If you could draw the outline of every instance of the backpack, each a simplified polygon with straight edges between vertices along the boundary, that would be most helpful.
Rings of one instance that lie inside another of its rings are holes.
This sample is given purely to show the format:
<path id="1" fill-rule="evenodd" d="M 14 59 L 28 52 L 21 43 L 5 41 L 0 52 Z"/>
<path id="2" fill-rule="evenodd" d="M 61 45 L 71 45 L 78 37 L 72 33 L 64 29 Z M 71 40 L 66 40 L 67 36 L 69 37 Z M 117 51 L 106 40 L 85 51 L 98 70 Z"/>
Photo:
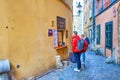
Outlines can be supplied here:
<path id="1" fill-rule="evenodd" d="M 78 50 L 83 50 L 84 45 L 84 41 L 85 40 L 82 39 L 78 40 L 78 48 L 77 46 Z"/>

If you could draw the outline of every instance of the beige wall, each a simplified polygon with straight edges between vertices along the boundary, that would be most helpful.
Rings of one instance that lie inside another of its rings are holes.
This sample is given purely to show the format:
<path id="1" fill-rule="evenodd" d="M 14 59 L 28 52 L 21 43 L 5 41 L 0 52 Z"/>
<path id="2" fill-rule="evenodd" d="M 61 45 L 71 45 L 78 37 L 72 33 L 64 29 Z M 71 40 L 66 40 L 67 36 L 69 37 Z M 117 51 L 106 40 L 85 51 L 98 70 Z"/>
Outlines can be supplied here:
<path id="1" fill-rule="evenodd" d="M 67 57 L 67 53 L 65 55 L 65 51 L 66 52 L 70 51 L 70 41 L 72 25 L 72 11 L 66 5 L 61 2 L 61 0 L 0 0 L 0 59 L 9 59 L 10 62 L 12 66 L 15 70 L 15 76 L 17 80 L 20 80 L 21 78 L 28 77 L 44 73 L 46 71 L 55 67 L 55 58 L 56 54 L 58 54 L 63 55 L 63 59 L 65 59 Z M 67 28 L 69 31 L 69 38 L 66 40 L 69 46 L 68 45 L 68 50 L 66 47 L 64 51 L 64 49 L 59 51 L 58 53 L 56 49 L 54 49 L 53 42 L 53 37 L 48 37 L 48 30 L 49 28 L 53 29 L 57 29 L 56 24 L 56 16 L 60 16 L 66 18 L 66 24 Z M 52 28 L 51 23 L 52 19 L 54 21 L 54 25 Z M 20 65 L 20 68 L 16 68 L 17 65 Z"/>
<path id="2" fill-rule="evenodd" d="M 92 5 L 92 0 L 86 0 L 88 1 L 84 0 L 83 14 L 84 18 L 83 20 L 83 24 L 84 34 L 90 35 L 88 34 L 90 34 L 89 31 L 91 29 L 92 23 L 92 7 L 91 3 Z M 90 36 L 87 37 L 92 38 Z"/>

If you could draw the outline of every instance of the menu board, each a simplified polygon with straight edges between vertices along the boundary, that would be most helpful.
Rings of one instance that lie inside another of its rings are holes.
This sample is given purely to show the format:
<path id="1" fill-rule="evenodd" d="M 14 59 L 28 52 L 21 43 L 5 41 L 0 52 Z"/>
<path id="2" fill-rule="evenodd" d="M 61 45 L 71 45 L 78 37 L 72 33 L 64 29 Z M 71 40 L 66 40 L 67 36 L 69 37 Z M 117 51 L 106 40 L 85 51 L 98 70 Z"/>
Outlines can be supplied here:
<path id="1" fill-rule="evenodd" d="M 54 47 L 58 47 L 58 43 L 57 36 L 57 30 L 53 30 L 54 42 Z"/>
<path id="2" fill-rule="evenodd" d="M 57 29 L 65 29 L 66 27 L 66 22 L 65 18 L 64 18 L 57 16 Z"/>

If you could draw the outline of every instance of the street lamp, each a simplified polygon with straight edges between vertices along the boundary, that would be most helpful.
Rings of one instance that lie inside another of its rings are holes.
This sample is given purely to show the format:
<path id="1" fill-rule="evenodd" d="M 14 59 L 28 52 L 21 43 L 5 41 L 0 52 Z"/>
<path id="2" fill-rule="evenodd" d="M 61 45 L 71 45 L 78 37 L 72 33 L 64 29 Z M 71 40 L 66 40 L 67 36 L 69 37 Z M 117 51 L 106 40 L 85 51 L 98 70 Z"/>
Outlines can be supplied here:
<path id="1" fill-rule="evenodd" d="M 77 14 L 78 12 L 78 16 L 79 14 L 80 16 L 81 10 L 78 10 Z"/>
<path id="2" fill-rule="evenodd" d="M 79 8 L 81 8 L 82 7 L 80 3 L 80 1 L 77 6 Z"/>
<path id="3" fill-rule="evenodd" d="M 81 12 L 81 8 L 82 8 L 80 1 L 77 6 L 78 10 L 78 12 L 77 10 L 78 15 L 72 15 L 75 16 L 80 16 Z"/>

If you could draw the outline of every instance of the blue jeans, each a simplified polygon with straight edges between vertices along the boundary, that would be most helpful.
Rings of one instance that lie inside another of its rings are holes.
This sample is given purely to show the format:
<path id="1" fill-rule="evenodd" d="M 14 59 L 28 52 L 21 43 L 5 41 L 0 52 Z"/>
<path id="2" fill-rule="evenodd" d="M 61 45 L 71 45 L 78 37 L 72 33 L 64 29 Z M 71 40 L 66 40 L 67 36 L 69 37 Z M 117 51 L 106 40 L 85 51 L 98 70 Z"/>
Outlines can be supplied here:
<path id="1" fill-rule="evenodd" d="M 78 53 L 75 52 L 73 53 L 76 59 L 77 67 L 79 70 L 81 67 L 81 61 L 80 56 L 81 58 L 81 53 L 78 52 Z"/>
<path id="2" fill-rule="evenodd" d="M 82 58 L 82 63 L 85 63 L 85 52 L 83 52 L 81 58 L 82 56 L 81 60 Z"/>

